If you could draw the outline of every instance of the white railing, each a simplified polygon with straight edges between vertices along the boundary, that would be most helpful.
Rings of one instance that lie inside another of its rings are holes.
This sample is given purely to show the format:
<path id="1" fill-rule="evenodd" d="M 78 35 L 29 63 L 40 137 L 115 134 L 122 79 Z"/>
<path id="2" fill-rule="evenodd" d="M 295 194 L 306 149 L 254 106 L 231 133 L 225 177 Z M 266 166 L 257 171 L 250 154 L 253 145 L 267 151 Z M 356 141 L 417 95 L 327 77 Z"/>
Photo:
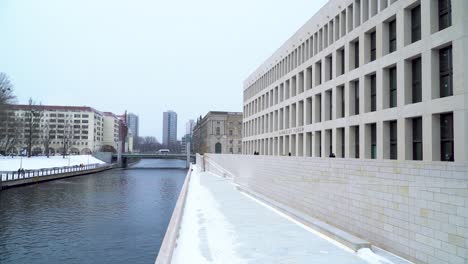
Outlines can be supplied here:
<path id="1" fill-rule="evenodd" d="M 35 177 L 39 177 L 67 173 L 91 170 L 93 169 L 110 166 L 107 164 L 89 164 L 87 165 L 79 165 L 60 167 L 48 168 L 44 168 L 33 170 L 4 171 L 0 171 L 0 182 L 24 179 Z"/>

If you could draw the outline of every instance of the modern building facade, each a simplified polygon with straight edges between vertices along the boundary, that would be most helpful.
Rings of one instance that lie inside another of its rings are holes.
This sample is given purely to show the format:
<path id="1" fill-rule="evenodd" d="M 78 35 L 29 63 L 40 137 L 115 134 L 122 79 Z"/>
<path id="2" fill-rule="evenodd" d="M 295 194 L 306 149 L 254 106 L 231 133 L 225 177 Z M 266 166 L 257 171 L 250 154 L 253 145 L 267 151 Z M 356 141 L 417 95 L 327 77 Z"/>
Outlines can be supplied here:
<path id="1" fill-rule="evenodd" d="M 133 139 L 134 143 L 137 138 L 138 140 L 139 135 L 139 116 L 133 113 L 128 113 L 126 122 L 128 127 L 129 133 L 130 134 L 132 135 Z"/>
<path id="2" fill-rule="evenodd" d="M 331 0 L 289 39 L 244 82 L 244 97 L 243 144 L 244 154 L 251 154 L 257 151 L 264 155 L 285 155 L 315 157 L 330 157 L 359 159 L 435 161 L 449 161 L 463 163 L 468 162 L 468 83 L 464 73 L 468 60 L 468 22 L 467 18 L 468 0 Z"/>
<path id="3" fill-rule="evenodd" d="M 177 113 L 173 111 L 170 110 L 166 112 L 163 112 L 163 146 L 170 149 L 171 148 L 177 145 Z"/>
<path id="4" fill-rule="evenodd" d="M 242 154 L 242 113 L 238 112 L 229 112 L 211 111 L 203 118 L 198 120 L 194 128 L 192 136 L 192 142 L 195 153 L 217 153 Z"/>

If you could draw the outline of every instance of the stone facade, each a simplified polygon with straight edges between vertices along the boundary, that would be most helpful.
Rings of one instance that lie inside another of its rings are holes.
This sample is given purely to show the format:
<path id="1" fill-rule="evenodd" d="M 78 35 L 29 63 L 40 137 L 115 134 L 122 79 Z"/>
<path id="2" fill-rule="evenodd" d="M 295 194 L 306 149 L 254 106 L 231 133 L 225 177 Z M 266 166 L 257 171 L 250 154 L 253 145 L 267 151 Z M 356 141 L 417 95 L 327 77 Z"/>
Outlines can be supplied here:
<path id="1" fill-rule="evenodd" d="M 194 151 L 196 153 L 226 153 L 237 154 L 242 152 L 242 113 L 236 112 L 228 112 L 210 111 L 204 118 L 198 121 L 193 130 L 193 134 L 192 138 Z"/>
<path id="2" fill-rule="evenodd" d="M 203 160 L 197 158 L 197 164 L 203 164 L 206 170 L 233 178 L 234 182 L 246 189 L 265 196 L 285 206 L 316 218 L 371 242 L 373 244 L 417 263 L 468 263 L 468 177 L 468 166 L 445 162 L 407 161 L 338 159 L 303 157 L 291 157 L 240 155 L 228 155 L 206 154 Z"/>
<path id="3" fill-rule="evenodd" d="M 328 157 L 333 153 L 336 157 L 347 158 L 387 160 L 453 161 L 460 164 L 468 163 L 468 83 L 463 71 L 468 63 L 468 22 L 467 18 L 468 0 L 331 0 L 303 26 L 277 51 L 244 82 L 244 153 L 249 154 L 257 151 L 266 155 L 284 155 L 318 157 Z"/>

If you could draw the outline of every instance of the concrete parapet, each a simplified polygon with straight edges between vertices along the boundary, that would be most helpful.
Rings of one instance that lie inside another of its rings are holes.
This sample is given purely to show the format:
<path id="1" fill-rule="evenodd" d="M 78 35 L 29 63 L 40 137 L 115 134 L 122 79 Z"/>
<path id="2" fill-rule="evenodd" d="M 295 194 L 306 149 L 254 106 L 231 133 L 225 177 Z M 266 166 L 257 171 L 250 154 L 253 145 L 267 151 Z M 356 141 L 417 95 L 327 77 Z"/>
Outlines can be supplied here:
<path id="1" fill-rule="evenodd" d="M 172 260 L 174 250 L 177 246 L 177 240 L 179 236 L 180 226 L 182 219 L 189 185 L 191 174 L 193 168 L 191 164 L 184 182 L 174 209 L 167 229 L 157 257 L 155 263 L 156 264 L 170 264 Z M 200 155 L 197 154 L 197 162 Z"/>

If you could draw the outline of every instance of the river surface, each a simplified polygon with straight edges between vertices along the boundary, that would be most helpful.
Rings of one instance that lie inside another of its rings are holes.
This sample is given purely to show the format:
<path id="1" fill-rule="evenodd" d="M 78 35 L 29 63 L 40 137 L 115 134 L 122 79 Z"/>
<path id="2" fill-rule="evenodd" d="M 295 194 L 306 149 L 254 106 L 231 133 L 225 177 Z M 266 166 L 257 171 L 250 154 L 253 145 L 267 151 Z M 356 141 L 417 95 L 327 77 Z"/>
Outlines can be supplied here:
<path id="1" fill-rule="evenodd" d="M 159 169 L 155 167 L 185 167 L 185 161 L 175 160 L 142 160 L 133 167 L 125 170 L 117 169 L 89 175 L 70 178 L 0 191 L 0 264 L 43 263 L 51 264 L 66 263 L 154 263 L 161 244 L 187 171 L 186 169 Z"/>

